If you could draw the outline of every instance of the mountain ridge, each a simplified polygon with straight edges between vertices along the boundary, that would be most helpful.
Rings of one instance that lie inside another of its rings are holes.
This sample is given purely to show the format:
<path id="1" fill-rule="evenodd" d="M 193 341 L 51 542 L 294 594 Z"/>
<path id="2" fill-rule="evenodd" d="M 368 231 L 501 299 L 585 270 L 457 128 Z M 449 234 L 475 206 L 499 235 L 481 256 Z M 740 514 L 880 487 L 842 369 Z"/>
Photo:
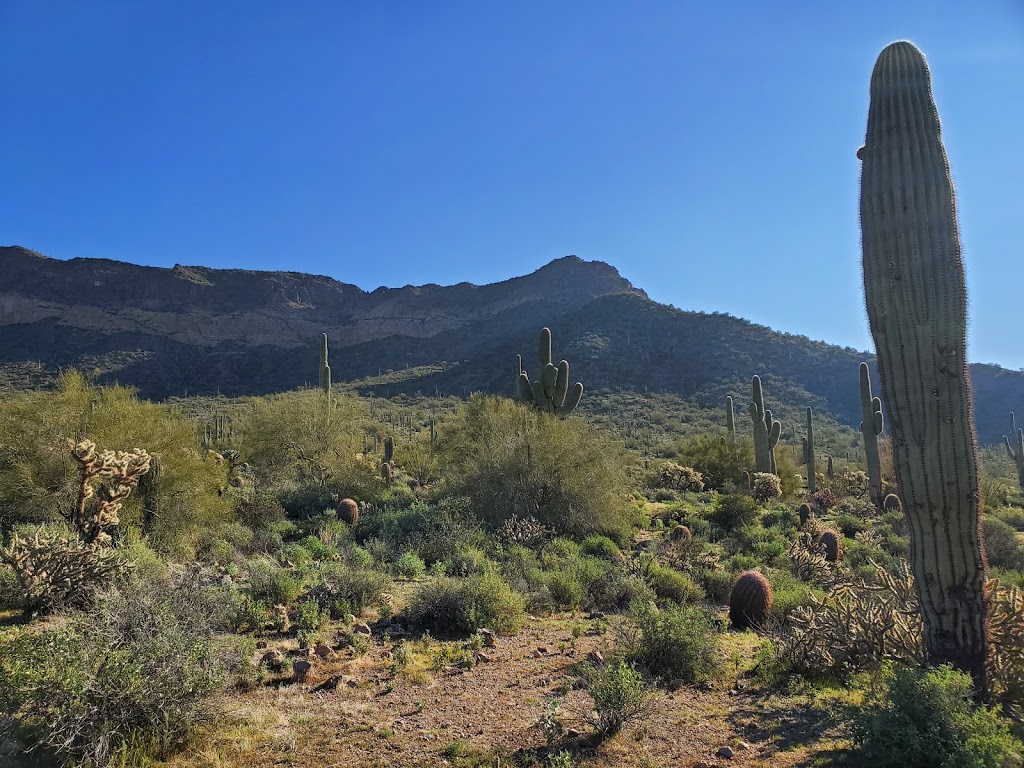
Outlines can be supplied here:
<path id="1" fill-rule="evenodd" d="M 751 375 L 758 373 L 782 410 L 811 407 L 855 428 L 859 418 L 857 365 L 872 354 L 782 332 L 724 313 L 691 312 L 655 302 L 608 264 L 564 256 L 527 275 L 481 286 L 465 283 L 365 290 L 332 278 L 296 272 L 217 270 L 199 266 L 147 267 L 103 259 L 55 260 L 20 247 L 0 247 L 0 267 L 7 278 L 0 286 L 0 386 L 44 386 L 60 368 L 75 367 L 98 372 L 98 379 L 136 386 L 144 396 L 160 399 L 181 394 L 262 394 L 295 388 L 315 381 L 320 333 L 329 333 L 334 382 L 355 382 L 389 370 L 425 368 L 430 371 L 378 389 L 378 393 L 466 394 L 481 391 L 511 394 L 514 355 L 523 354 L 525 368 L 535 374 L 536 335 L 542 325 L 553 328 L 555 357 L 572 362 L 572 380 L 582 380 L 590 391 L 617 389 L 674 393 L 710 409 L 724 403 L 727 393 L 744 409 Z M 1024 401 L 1024 374 L 985 364 L 973 364 L 978 434 L 982 442 L 1000 441 L 1010 411 Z"/>

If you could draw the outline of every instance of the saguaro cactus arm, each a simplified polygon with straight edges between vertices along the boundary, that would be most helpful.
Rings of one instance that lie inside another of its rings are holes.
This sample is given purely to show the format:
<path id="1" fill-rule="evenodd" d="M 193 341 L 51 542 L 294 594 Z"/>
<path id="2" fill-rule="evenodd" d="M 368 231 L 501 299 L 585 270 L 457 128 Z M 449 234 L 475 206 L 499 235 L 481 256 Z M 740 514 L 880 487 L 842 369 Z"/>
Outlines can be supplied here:
<path id="1" fill-rule="evenodd" d="M 870 498 L 877 508 L 881 510 L 884 500 L 882 485 L 880 451 L 878 438 L 883 429 L 883 421 L 880 398 L 872 396 L 869 366 L 866 362 L 862 362 L 859 367 L 862 420 L 859 427 L 864 440 Z"/>
<path id="2" fill-rule="evenodd" d="M 978 460 L 972 414 L 971 388 L 966 366 L 966 289 L 951 176 L 931 87 L 930 73 L 922 53 L 910 42 L 896 42 L 883 49 L 872 72 L 865 146 L 858 153 L 862 160 L 860 205 L 865 299 L 870 328 L 876 347 L 882 392 L 890 418 L 897 481 L 911 533 L 911 561 L 920 601 L 927 658 L 933 664 L 949 663 L 973 676 L 979 698 L 987 693 L 986 660 L 988 647 L 986 568 L 981 539 Z"/>

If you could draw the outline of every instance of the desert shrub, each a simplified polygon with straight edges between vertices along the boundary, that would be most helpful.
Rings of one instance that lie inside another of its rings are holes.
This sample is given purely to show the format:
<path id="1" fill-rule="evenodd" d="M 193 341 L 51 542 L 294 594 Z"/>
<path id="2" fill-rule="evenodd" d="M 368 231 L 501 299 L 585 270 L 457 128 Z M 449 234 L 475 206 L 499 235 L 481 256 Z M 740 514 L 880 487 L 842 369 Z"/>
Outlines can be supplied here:
<path id="1" fill-rule="evenodd" d="M 340 563 L 322 563 L 314 570 L 312 576 L 314 584 L 309 593 L 310 597 L 316 600 L 323 610 L 329 612 L 332 618 L 339 619 L 349 612 L 358 615 L 362 614 L 366 607 L 379 601 L 389 584 L 387 577 L 376 571 L 361 567 L 353 567 Z"/>
<path id="2" fill-rule="evenodd" d="M 560 568 L 564 562 L 571 559 L 578 559 L 582 553 L 581 547 L 577 542 L 567 538 L 555 538 L 545 544 L 540 553 L 541 564 L 546 568 Z"/>
<path id="3" fill-rule="evenodd" d="M 654 593 L 646 581 L 635 575 L 627 573 L 617 569 L 610 569 L 590 586 L 589 593 L 590 602 L 597 610 L 616 611 L 625 609 L 635 602 L 652 602 L 655 598 Z"/>
<path id="4" fill-rule="evenodd" d="M 791 612 L 798 608 L 812 605 L 812 597 L 823 598 L 825 593 L 801 581 L 788 571 L 775 569 L 767 577 L 772 589 L 772 614 L 785 620 Z"/>
<path id="5" fill-rule="evenodd" d="M 576 574 L 570 571 L 559 570 L 545 574 L 545 588 L 553 604 L 557 607 L 565 609 L 574 609 L 580 607 L 584 599 L 585 591 Z"/>
<path id="6" fill-rule="evenodd" d="M 851 514 L 842 514 L 836 517 L 835 523 L 845 537 L 851 539 L 855 538 L 857 534 L 870 528 L 868 522 Z"/>
<path id="7" fill-rule="evenodd" d="M 108 450 L 129 451 L 139 446 L 161 459 L 161 477 L 152 490 L 152 505 L 159 511 L 147 521 L 146 537 L 157 551 L 190 554 L 191 542 L 199 532 L 231 518 L 233 501 L 219 492 L 227 481 L 225 465 L 216 463 L 197 446 L 194 422 L 164 405 L 139 400 L 132 389 L 117 386 L 99 387 L 93 385 L 73 369 L 60 375 L 55 392 L 18 392 L 0 400 L 0 443 L 5 447 L 0 462 L 0 532 L 6 532 L 16 524 L 54 522 L 56 510 L 67 515 L 77 494 L 77 476 L 65 443 L 70 436 L 83 435 Z M 124 503 L 120 512 L 121 526 L 143 526 L 141 498 L 133 493 Z"/>
<path id="8" fill-rule="evenodd" d="M 992 516 L 997 518 L 1006 523 L 1019 532 L 1024 531 L 1024 510 L 1019 507 L 1012 507 L 1006 506 L 992 511 Z M 986 500 L 988 505 L 988 498 L 983 496 Z"/>
<path id="9" fill-rule="evenodd" d="M 730 592 L 735 578 L 735 572 L 746 568 L 741 568 L 726 570 L 715 568 L 701 568 L 696 571 L 696 579 L 699 585 L 703 588 L 709 599 L 722 604 L 727 601 Z"/>
<path id="10" fill-rule="evenodd" d="M 752 481 L 752 494 L 755 499 L 762 503 L 778 498 L 782 495 L 782 486 L 778 476 L 771 473 L 754 473 Z"/>
<path id="11" fill-rule="evenodd" d="M 284 508 L 274 495 L 263 493 L 257 493 L 249 497 L 244 497 L 237 502 L 236 511 L 239 521 L 250 529 L 255 530 L 267 528 L 286 519 Z"/>
<path id="12" fill-rule="evenodd" d="M 1011 526 L 1002 520 L 991 516 L 984 516 L 982 521 L 984 546 L 989 565 L 993 567 L 1011 570 L 1024 570 L 1024 551 L 1017 537 L 1016 532 Z"/>
<path id="13" fill-rule="evenodd" d="M 749 525 L 758 519 L 758 505 L 756 501 L 748 496 L 740 494 L 727 494 L 719 497 L 716 502 L 710 518 L 711 522 L 723 530 L 730 530 Z"/>
<path id="14" fill-rule="evenodd" d="M 443 577 L 421 584 L 411 597 L 405 611 L 411 624 L 427 628 L 436 633 L 471 633 L 482 628 L 489 628 L 501 634 L 512 634 L 518 631 L 525 618 L 525 605 L 522 597 L 511 589 L 507 583 L 496 574 L 487 573 L 463 579 Z"/>
<path id="15" fill-rule="evenodd" d="M 753 443 L 748 438 L 731 442 L 723 435 L 705 433 L 689 439 L 682 444 L 678 453 L 679 460 L 701 474 L 706 487 L 721 491 L 727 483 L 739 483 L 744 471 L 752 471 L 754 464 Z"/>
<path id="16" fill-rule="evenodd" d="M 254 599 L 261 600 L 270 605 L 290 605 L 298 598 L 302 590 L 302 582 L 299 578 L 270 559 L 250 560 L 245 567 L 248 577 L 250 594 Z"/>
<path id="17" fill-rule="evenodd" d="M 445 561 L 446 574 L 452 576 L 465 577 L 486 572 L 493 566 L 484 551 L 474 547 L 461 548 Z"/>
<path id="18" fill-rule="evenodd" d="M 973 683 L 969 676 L 948 666 L 927 669 L 905 668 L 893 672 L 890 667 L 884 674 L 883 693 L 876 693 L 864 708 L 852 718 L 853 737 L 859 756 L 868 764 L 880 768 L 912 766 L 923 768 L 1000 768 L 1009 765 L 1019 765 L 1021 757 L 1005 723 L 994 710 L 974 706 L 971 699 Z"/>
<path id="19" fill-rule="evenodd" d="M 253 647 L 223 642 L 216 633 L 221 629 L 209 619 L 222 613 L 206 604 L 207 591 L 167 580 L 102 596 L 88 614 L 80 614 L 63 626 L 34 633 L 22 633 L 5 642 L 0 657 L 0 709 L 17 713 L 43 743 L 68 759 L 106 765 L 126 752 L 163 759 L 177 747 L 197 724 L 210 720 L 213 711 L 208 697 L 245 673 Z"/>
<path id="20" fill-rule="evenodd" d="M 628 723 L 644 717 L 650 709 L 651 695 L 641 673 L 633 665 L 623 660 L 591 670 L 587 678 L 589 692 L 594 702 L 595 715 L 591 722 L 601 736 L 610 736 L 616 734 Z"/>
<path id="21" fill-rule="evenodd" d="M 660 487 L 685 492 L 701 492 L 704 488 L 704 482 L 701 473 L 691 467 L 683 466 L 671 461 L 666 461 L 661 467 L 658 474 L 658 480 Z"/>
<path id="22" fill-rule="evenodd" d="M 395 572 L 402 578 L 409 580 L 419 578 L 426 571 L 426 566 L 422 558 L 413 551 L 406 551 L 395 561 Z"/>
<path id="23" fill-rule="evenodd" d="M 585 554 L 613 561 L 620 559 L 622 556 L 622 552 L 619 546 L 611 539 L 605 536 L 595 535 L 586 538 L 582 543 L 582 550 Z"/>
<path id="24" fill-rule="evenodd" d="M 668 681 L 679 680 L 693 684 L 705 681 L 713 677 L 717 668 L 719 638 L 712 614 L 699 606 L 670 606 L 660 611 L 649 605 L 634 605 L 631 616 L 635 631 L 623 638 L 627 658 L 642 665 L 652 674 Z"/>
<path id="25" fill-rule="evenodd" d="M 652 561 L 646 570 L 645 579 L 658 597 L 678 603 L 692 602 L 703 600 L 705 596 L 704 592 L 691 576 L 656 561 Z"/>
<path id="26" fill-rule="evenodd" d="M 474 510 L 496 529 L 510 517 L 531 518 L 573 535 L 623 532 L 636 522 L 636 509 L 626 502 L 626 468 L 628 460 L 622 446 L 609 435 L 591 428 L 580 416 L 561 419 L 501 398 L 475 395 L 445 432 L 441 447 L 447 459 L 445 478 L 455 491 L 469 498 Z"/>

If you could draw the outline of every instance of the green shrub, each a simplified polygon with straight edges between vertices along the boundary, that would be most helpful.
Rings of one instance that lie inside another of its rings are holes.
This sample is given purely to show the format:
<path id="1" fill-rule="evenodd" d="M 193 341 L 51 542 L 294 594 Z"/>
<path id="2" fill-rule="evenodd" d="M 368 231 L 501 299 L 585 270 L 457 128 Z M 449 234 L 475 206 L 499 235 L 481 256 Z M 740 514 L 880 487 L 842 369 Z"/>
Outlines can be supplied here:
<path id="1" fill-rule="evenodd" d="M 379 602 L 388 585 L 388 578 L 376 571 L 358 567 L 351 567 L 341 563 L 323 563 L 313 571 L 314 584 L 309 594 L 332 618 L 340 619 L 350 612 L 356 615 L 361 615 L 367 606 Z"/>
<path id="2" fill-rule="evenodd" d="M 645 575 L 647 582 L 659 598 L 673 601 L 677 603 L 693 602 L 703 600 L 705 596 L 704 592 L 700 587 L 689 575 L 676 570 L 670 567 L 654 561 L 650 565 Z"/>
<path id="3" fill-rule="evenodd" d="M 981 707 L 976 709 L 971 702 L 972 680 L 968 675 L 946 666 L 924 670 L 912 668 L 888 671 L 884 694 L 875 696 L 853 719 L 853 737 L 859 753 L 866 763 L 879 768 L 954 768 L 996 768 L 1020 764 L 1020 757 L 1007 726 L 994 711 Z"/>
<path id="4" fill-rule="evenodd" d="M 626 649 L 627 658 L 641 664 L 652 674 L 667 680 L 681 680 L 692 685 L 713 678 L 717 668 L 719 637 L 712 614 L 698 606 L 670 606 L 659 612 L 649 605 L 639 605 L 634 608 L 631 618 L 638 631 Z"/>
<path id="5" fill-rule="evenodd" d="M 585 554 L 604 559 L 615 561 L 621 559 L 622 555 L 621 549 L 613 540 L 606 536 L 596 535 L 585 538 L 582 544 L 582 550 Z"/>
<path id="6" fill-rule="evenodd" d="M 1017 537 L 1016 531 L 1008 524 L 1002 520 L 991 516 L 984 516 L 982 521 L 984 546 L 988 561 L 991 567 L 1009 570 L 1024 570 L 1024 549 Z"/>
<path id="7" fill-rule="evenodd" d="M 584 598 L 585 590 L 575 574 L 569 571 L 555 571 L 545 574 L 545 586 L 553 604 L 557 607 L 565 609 L 575 609 L 581 606 Z"/>
<path id="8" fill-rule="evenodd" d="M 246 568 L 248 575 L 250 595 L 256 600 L 260 600 L 271 606 L 278 605 L 292 605 L 302 592 L 302 582 L 290 572 L 268 559 L 248 561 Z"/>
<path id="9" fill-rule="evenodd" d="M 423 560 L 414 551 L 406 551 L 395 561 L 395 572 L 402 578 L 409 580 L 419 578 L 426 571 L 426 566 Z"/>
<path id="10" fill-rule="evenodd" d="M 588 676 L 589 692 L 594 702 L 595 716 L 592 721 L 600 736 L 610 736 L 619 732 L 625 724 L 642 717 L 649 711 L 651 697 L 643 677 L 633 664 L 622 661 L 594 669 Z"/>
<path id="11" fill-rule="evenodd" d="M 218 607 L 206 604 L 207 592 L 195 584 L 165 581 L 141 585 L 102 596 L 88 614 L 80 614 L 59 628 L 19 634 L 0 647 L 0 711 L 17 712 L 39 741 L 67 759 L 103 765 L 127 753 L 140 757 L 164 758 L 176 749 L 199 722 L 209 720 L 213 712 L 209 697 L 233 681 L 248 678 L 253 645 L 218 639 L 221 627 L 209 619 L 222 613 Z"/>
<path id="12" fill-rule="evenodd" d="M 501 634 L 513 634 L 520 629 L 525 618 L 525 605 L 522 597 L 511 589 L 507 583 L 493 572 L 462 579 L 443 577 L 421 584 L 410 599 L 406 609 L 407 617 L 412 624 L 429 629 L 436 634 L 471 633 L 482 628 L 489 628 Z"/>
<path id="13" fill-rule="evenodd" d="M 992 516 L 996 517 L 1009 525 L 1019 532 L 1024 531 L 1024 510 L 1019 507 L 1003 507 L 992 512 Z M 987 505 L 989 503 L 986 496 Z"/>
<path id="14" fill-rule="evenodd" d="M 532 516 L 544 524 L 573 535 L 624 532 L 636 523 L 636 508 L 626 502 L 626 470 L 629 460 L 621 443 L 608 434 L 595 430 L 580 415 L 563 419 L 528 408 L 504 398 L 474 395 L 445 431 L 440 447 L 447 460 L 445 479 L 454 491 L 469 498 L 473 509 L 495 528 L 514 515 Z"/>
<path id="15" fill-rule="evenodd" d="M 739 483 L 744 471 L 752 471 L 754 466 L 754 457 L 752 440 L 742 439 L 734 442 L 727 440 L 724 434 L 720 435 L 705 433 L 689 439 L 681 447 L 678 457 L 680 461 L 701 473 L 706 487 L 721 491 L 727 483 Z"/>
<path id="16" fill-rule="evenodd" d="M 727 494 L 719 497 L 710 516 L 711 522 L 720 528 L 727 531 L 749 525 L 757 520 L 759 507 L 756 501 L 749 496 L 738 494 Z"/>
<path id="17" fill-rule="evenodd" d="M 697 581 L 710 599 L 718 603 L 723 603 L 727 601 L 736 575 L 739 571 L 749 568 L 741 568 L 733 570 L 724 570 L 712 568 L 707 568 L 697 571 Z"/>
<path id="18" fill-rule="evenodd" d="M 617 569 L 609 569 L 605 574 L 591 585 L 589 591 L 589 599 L 594 608 L 606 611 L 616 611 L 625 609 L 635 602 L 649 602 L 655 600 L 655 594 L 649 585 L 640 578 Z"/>

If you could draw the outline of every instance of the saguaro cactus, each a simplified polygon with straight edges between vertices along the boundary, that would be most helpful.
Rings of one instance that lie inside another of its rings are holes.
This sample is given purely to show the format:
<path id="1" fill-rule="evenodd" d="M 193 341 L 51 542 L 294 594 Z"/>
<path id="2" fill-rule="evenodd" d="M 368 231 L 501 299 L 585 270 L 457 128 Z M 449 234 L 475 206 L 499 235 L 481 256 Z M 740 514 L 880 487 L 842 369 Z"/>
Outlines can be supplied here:
<path id="1" fill-rule="evenodd" d="M 321 337 L 320 366 L 319 386 L 326 396 L 330 398 L 331 392 L 331 370 L 328 361 L 328 336 L 324 332 Z"/>
<path id="2" fill-rule="evenodd" d="M 778 443 L 781 432 L 781 422 L 773 420 L 771 411 L 765 408 L 762 386 L 759 376 L 755 375 L 752 381 L 752 392 L 753 398 L 750 404 L 750 414 L 753 424 L 756 472 L 777 473 L 774 449 Z"/>
<path id="3" fill-rule="evenodd" d="M 872 72 L 865 146 L 857 153 L 862 161 L 860 208 L 865 299 L 870 328 L 876 347 L 882 391 L 890 420 L 897 482 L 911 532 L 911 560 L 923 618 L 926 654 L 931 664 L 949 663 L 973 676 L 979 698 L 986 694 L 987 621 L 986 564 L 982 548 L 978 463 L 970 383 L 966 365 L 966 291 L 953 188 L 926 62 L 921 52 L 910 42 L 896 42 L 883 49 Z"/>
<path id="4" fill-rule="evenodd" d="M 802 441 L 802 459 L 807 468 L 807 486 L 808 492 L 812 494 L 816 492 L 816 464 L 812 417 L 812 409 L 808 406 L 806 410 L 806 436 Z"/>
<path id="5" fill-rule="evenodd" d="M 877 508 L 881 509 L 884 498 L 882 490 L 881 465 L 878 438 L 883 428 L 883 419 L 880 399 L 872 396 L 869 367 L 866 362 L 862 362 L 859 367 L 862 416 L 860 430 L 864 440 L 870 498 Z"/>
<path id="6" fill-rule="evenodd" d="M 1008 454 L 1017 469 L 1019 482 L 1022 489 L 1024 489 L 1024 430 L 1017 428 L 1014 414 L 1011 410 L 1010 414 L 1013 438 L 1013 445 L 1017 445 L 1016 450 L 1012 447 L 1010 438 L 1004 434 L 1004 443 Z"/>
<path id="7" fill-rule="evenodd" d="M 569 415 L 577 406 L 582 398 L 584 389 L 582 383 L 577 382 L 570 392 L 569 387 L 569 363 L 563 359 L 557 367 L 552 362 L 552 339 L 550 329 L 545 327 L 541 331 L 538 345 L 539 379 L 531 384 L 529 376 L 522 368 L 522 357 L 517 354 L 517 396 L 522 402 L 531 403 L 541 410 L 561 416 Z"/>
<path id="8" fill-rule="evenodd" d="M 735 444 L 736 436 L 735 416 L 733 399 L 731 396 L 727 396 L 726 401 L 726 423 L 729 441 Z"/>

